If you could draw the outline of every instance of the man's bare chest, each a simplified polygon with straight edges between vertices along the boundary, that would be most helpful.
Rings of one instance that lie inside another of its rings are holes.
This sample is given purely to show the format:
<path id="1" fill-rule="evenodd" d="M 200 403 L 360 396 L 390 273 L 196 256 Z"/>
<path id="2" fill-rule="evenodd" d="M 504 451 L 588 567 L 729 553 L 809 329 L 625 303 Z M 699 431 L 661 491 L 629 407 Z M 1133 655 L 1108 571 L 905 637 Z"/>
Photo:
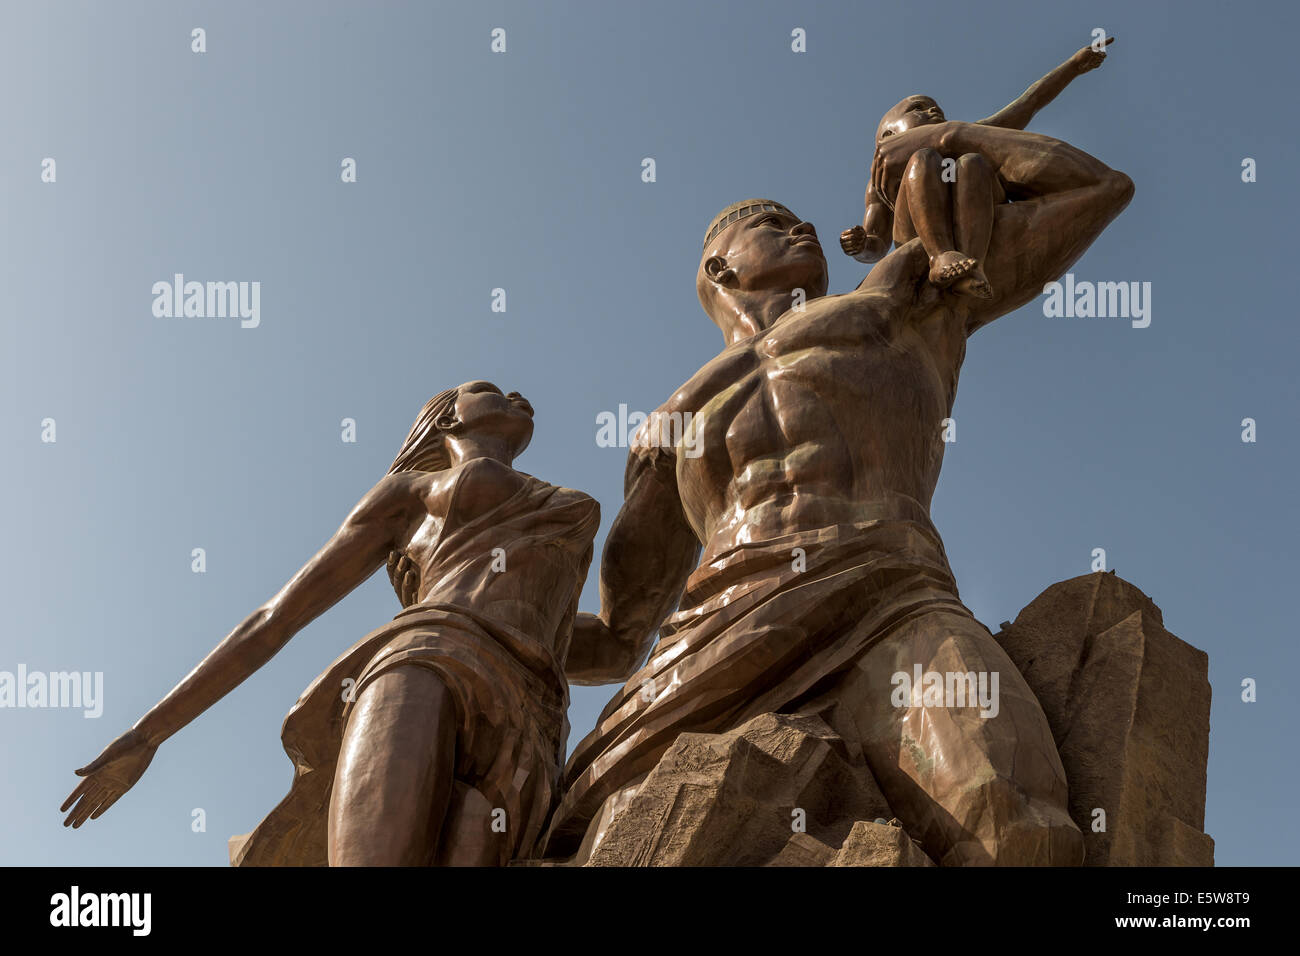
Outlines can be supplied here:
<path id="1" fill-rule="evenodd" d="M 696 417 L 758 400 L 780 413 L 782 401 L 822 402 L 851 400 L 854 395 L 866 396 L 884 389 L 905 392 L 915 388 L 931 389 L 937 382 L 935 356 L 922 338 L 889 326 L 884 318 L 868 311 L 814 309 L 810 306 L 804 313 L 790 312 L 769 329 L 742 342 L 731 345 L 694 375 L 662 409 L 666 411 L 689 412 Z"/>

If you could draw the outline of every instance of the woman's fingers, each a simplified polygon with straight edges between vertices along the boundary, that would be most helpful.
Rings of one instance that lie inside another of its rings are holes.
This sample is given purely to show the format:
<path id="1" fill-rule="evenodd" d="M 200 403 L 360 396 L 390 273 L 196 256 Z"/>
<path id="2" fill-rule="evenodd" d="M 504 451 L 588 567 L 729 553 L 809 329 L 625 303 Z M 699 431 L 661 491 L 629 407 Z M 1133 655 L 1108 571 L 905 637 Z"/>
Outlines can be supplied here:
<path id="1" fill-rule="evenodd" d="M 104 800 L 94 811 L 90 816 L 90 819 L 97 819 L 111 807 L 122 796 L 125 791 L 119 790 L 120 791 L 108 794 Z"/>
<path id="2" fill-rule="evenodd" d="M 90 813 L 99 803 L 102 798 L 103 788 L 95 784 L 87 793 L 83 794 L 79 802 L 64 822 L 64 826 L 70 826 L 75 829 L 80 827 Z"/>
<path id="3" fill-rule="evenodd" d="M 71 805 L 82 795 L 96 784 L 92 779 L 87 779 L 80 782 L 60 807 L 60 812 L 66 812 Z"/>

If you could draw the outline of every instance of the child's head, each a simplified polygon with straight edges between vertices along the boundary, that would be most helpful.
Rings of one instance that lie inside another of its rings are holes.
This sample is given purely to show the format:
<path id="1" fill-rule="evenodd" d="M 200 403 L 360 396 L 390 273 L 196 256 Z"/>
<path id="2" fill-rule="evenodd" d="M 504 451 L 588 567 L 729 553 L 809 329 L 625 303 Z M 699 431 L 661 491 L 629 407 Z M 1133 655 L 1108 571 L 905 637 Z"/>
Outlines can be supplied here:
<path id="1" fill-rule="evenodd" d="M 876 143 L 889 136 L 898 134 L 917 127 L 945 122 L 944 114 L 933 98 L 919 94 L 915 94 L 902 100 L 887 112 L 881 120 L 876 133 Z"/>
<path id="2" fill-rule="evenodd" d="M 483 381 L 475 381 L 439 393 L 425 404 L 397 455 L 389 473 L 404 471 L 436 471 L 451 467 L 451 456 L 445 440 L 450 435 L 478 435 L 505 439 L 513 458 L 526 448 L 533 434 L 532 408 L 525 398 L 514 392 L 505 395 L 493 384 Z"/>

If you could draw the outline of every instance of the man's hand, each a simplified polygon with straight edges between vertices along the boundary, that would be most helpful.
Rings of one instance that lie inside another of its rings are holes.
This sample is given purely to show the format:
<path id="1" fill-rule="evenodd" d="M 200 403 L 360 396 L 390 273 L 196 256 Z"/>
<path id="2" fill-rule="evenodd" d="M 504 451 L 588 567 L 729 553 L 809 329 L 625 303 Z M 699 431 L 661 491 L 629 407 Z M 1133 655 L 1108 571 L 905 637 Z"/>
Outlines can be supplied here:
<path id="1" fill-rule="evenodd" d="M 1079 75 L 1097 68 L 1101 65 L 1107 55 L 1105 47 L 1114 42 L 1114 36 L 1105 40 L 1102 50 L 1094 50 L 1091 45 L 1081 49 L 1072 56 L 1070 61 Z"/>
<path id="2" fill-rule="evenodd" d="M 390 582 L 404 609 L 416 603 L 420 585 L 419 569 L 406 553 L 393 551 L 389 554 L 387 566 Z"/>
<path id="3" fill-rule="evenodd" d="M 64 821 L 64 825 L 78 828 L 85 820 L 98 818 L 138 781 L 149 765 L 157 749 L 138 731 L 131 729 L 115 740 L 91 763 L 74 773 L 85 778 L 74 790 L 59 809 L 65 813 L 75 802 L 76 806 Z"/>
<path id="4" fill-rule="evenodd" d="M 913 155 L 921 149 L 930 148 L 945 154 L 948 150 L 948 142 L 955 132 L 972 124 L 950 121 L 917 127 L 887 138 L 877 144 L 871 167 L 871 187 L 875 195 L 892 210 L 907 166 Z"/>

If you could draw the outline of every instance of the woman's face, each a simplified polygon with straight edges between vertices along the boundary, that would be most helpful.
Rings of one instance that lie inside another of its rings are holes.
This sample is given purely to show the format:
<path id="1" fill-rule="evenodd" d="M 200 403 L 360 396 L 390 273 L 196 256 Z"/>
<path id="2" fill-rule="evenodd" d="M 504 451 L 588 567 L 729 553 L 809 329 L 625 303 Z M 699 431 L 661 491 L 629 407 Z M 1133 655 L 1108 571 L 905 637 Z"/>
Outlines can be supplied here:
<path id="1" fill-rule="evenodd" d="M 505 394 L 496 386 L 486 381 L 476 381 L 460 386 L 456 402 L 456 416 L 461 423 L 459 433 L 466 436 L 475 434 L 506 439 L 516 456 L 526 447 L 533 433 L 533 407 L 523 396 L 516 392 Z"/>

